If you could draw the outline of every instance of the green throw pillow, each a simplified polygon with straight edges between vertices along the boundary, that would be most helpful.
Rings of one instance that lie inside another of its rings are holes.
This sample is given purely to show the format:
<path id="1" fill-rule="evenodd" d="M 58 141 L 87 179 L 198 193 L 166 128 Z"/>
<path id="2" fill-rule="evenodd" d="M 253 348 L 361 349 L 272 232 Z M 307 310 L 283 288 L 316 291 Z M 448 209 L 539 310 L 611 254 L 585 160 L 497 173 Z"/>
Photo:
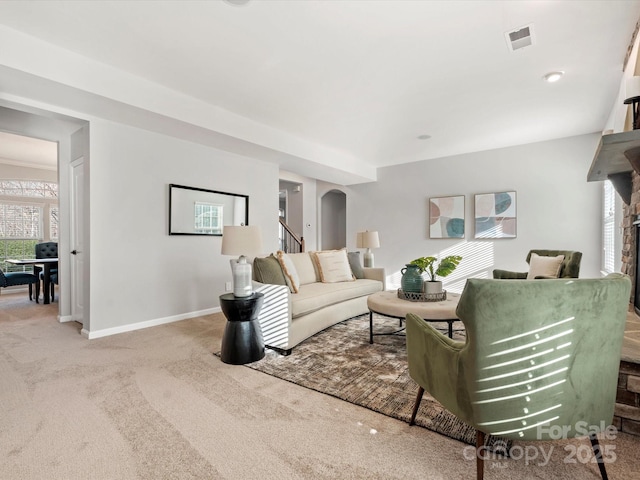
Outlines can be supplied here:
<path id="1" fill-rule="evenodd" d="M 254 259 L 253 266 L 255 274 L 254 276 L 256 280 L 261 283 L 279 285 L 287 285 L 279 261 L 273 254 L 268 257 Z"/>
<path id="2" fill-rule="evenodd" d="M 352 272 L 356 279 L 364 279 L 364 273 L 363 268 L 361 264 L 360 257 L 360 251 L 354 252 L 347 252 L 348 259 Z"/>

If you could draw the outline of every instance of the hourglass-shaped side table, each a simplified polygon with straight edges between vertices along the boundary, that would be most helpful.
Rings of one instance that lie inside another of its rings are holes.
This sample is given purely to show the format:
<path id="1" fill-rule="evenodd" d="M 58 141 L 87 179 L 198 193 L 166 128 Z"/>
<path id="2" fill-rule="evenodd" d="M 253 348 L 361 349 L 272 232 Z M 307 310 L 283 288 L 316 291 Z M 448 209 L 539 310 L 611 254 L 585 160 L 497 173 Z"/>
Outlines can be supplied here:
<path id="1" fill-rule="evenodd" d="M 236 297 L 232 294 L 224 294 L 220 296 L 220 306 L 227 320 L 222 340 L 220 359 L 225 363 L 239 365 L 253 362 L 262 359 L 265 355 L 265 348 L 261 329 L 258 319 L 258 315 L 263 302 L 263 293 L 255 292 L 246 297 Z"/>

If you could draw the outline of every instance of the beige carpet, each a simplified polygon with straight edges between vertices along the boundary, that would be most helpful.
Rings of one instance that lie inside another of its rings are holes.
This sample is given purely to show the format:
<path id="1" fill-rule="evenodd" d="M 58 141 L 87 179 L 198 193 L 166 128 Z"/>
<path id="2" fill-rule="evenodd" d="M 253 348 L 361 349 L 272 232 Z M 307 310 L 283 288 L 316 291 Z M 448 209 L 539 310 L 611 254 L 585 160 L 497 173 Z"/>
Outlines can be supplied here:
<path id="1" fill-rule="evenodd" d="M 399 335 L 375 335 L 373 344 L 369 344 L 369 314 L 342 322 L 319 333 L 297 346 L 289 356 L 282 356 L 268 349 L 264 359 L 247 365 L 251 368 L 375 411 L 405 422 L 410 421 L 418 386 L 409 376 L 404 331 Z M 442 407 L 435 399 L 425 392 L 416 417 L 416 424 L 450 437 L 473 445 L 476 441 L 476 431 Z M 399 320 L 375 314 L 374 319 L 374 333 L 399 332 Z M 461 322 L 456 322 L 453 338 L 464 341 L 463 326 Z M 510 445 L 510 441 L 489 437 L 488 444 L 492 445 L 496 439 L 502 447 Z"/>
<path id="2" fill-rule="evenodd" d="M 264 374 L 248 368 L 223 364 L 212 352 L 219 349 L 224 317 L 213 315 L 91 341 L 79 335 L 79 324 L 59 324 L 56 319 L 57 304 L 46 306 L 28 302 L 25 294 L 0 296 L 0 478 L 12 480 L 163 479 L 463 479 L 474 478 L 475 464 L 462 455 L 467 445 L 444 436 Z M 564 446 L 582 447 L 583 441 L 536 445 L 546 449 L 554 447 L 550 462 L 543 466 L 523 458 L 488 462 L 485 479 L 598 479 L 597 467 L 590 463 L 567 464 Z M 638 479 L 640 439 L 621 434 L 606 443 L 614 446 L 617 459 L 608 466 L 611 479 Z"/>

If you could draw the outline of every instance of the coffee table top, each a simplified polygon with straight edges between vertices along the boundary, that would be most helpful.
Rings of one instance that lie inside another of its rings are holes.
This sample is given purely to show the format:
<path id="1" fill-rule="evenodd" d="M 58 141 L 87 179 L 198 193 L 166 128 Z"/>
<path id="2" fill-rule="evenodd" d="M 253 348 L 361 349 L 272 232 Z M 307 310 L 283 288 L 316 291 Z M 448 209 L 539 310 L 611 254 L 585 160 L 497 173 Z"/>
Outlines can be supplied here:
<path id="1" fill-rule="evenodd" d="M 447 292 L 447 299 L 443 301 L 431 302 L 414 302 L 398 298 L 397 291 L 381 291 L 373 294 L 368 297 L 367 303 L 369 310 L 387 316 L 399 318 L 404 318 L 407 313 L 413 313 L 426 320 L 453 320 L 457 319 L 456 310 L 460 296 L 460 294 L 451 293 Z"/>

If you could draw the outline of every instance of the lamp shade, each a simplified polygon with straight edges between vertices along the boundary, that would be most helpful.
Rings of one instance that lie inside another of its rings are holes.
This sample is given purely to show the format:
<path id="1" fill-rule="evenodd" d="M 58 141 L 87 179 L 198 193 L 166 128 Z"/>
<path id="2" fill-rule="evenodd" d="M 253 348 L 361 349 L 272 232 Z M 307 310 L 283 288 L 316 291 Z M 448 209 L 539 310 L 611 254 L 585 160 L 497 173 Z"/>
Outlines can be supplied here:
<path id="1" fill-rule="evenodd" d="M 262 240 L 261 231 L 258 226 L 224 226 L 223 233 L 221 251 L 222 255 L 254 255 L 262 253 Z"/>
<path id="2" fill-rule="evenodd" d="M 357 245 L 356 243 L 357 248 L 380 248 L 379 236 L 377 231 L 366 231 L 364 232 L 358 232 L 357 235 Z"/>

